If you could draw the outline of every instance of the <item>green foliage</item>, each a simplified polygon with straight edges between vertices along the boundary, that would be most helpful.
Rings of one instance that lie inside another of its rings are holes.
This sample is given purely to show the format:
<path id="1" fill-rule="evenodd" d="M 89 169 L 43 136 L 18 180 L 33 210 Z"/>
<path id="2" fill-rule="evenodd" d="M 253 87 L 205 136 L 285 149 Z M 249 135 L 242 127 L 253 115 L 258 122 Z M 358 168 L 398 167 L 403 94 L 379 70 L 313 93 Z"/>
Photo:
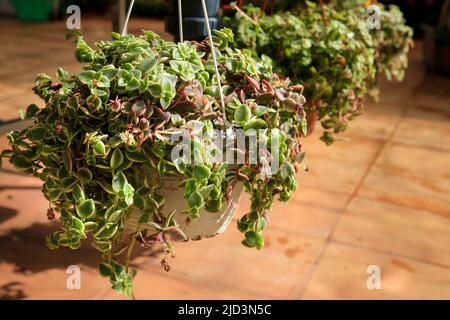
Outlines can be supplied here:
<path id="1" fill-rule="evenodd" d="M 24 112 L 24 118 L 33 120 L 33 124 L 25 130 L 9 132 L 8 137 L 11 149 L 2 152 L 2 157 L 8 158 L 15 167 L 42 180 L 44 196 L 51 202 L 51 209 L 60 213 L 60 230 L 47 237 L 47 245 L 54 250 L 62 246 L 77 249 L 89 233 L 93 246 L 102 253 L 103 260 L 99 268 L 101 275 L 109 278 L 114 289 L 132 297 L 132 281 L 136 272 L 128 268 L 134 243 L 143 245 L 163 243 L 171 253 L 173 242 L 186 239 L 172 215 L 165 217 L 159 213 L 165 201 L 161 193 L 166 177 L 181 176 L 185 190 L 184 195 L 188 207 L 186 219 L 196 219 L 204 209 L 215 212 L 228 206 L 234 186 L 241 181 L 252 198 L 252 211 L 239 221 L 238 227 L 245 235 L 245 245 L 258 248 L 263 246 L 262 231 L 267 223 L 267 212 L 276 197 L 286 202 L 297 187 L 294 177 L 296 164 L 302 160 L 300 141 L 305 124 L 304 98 L 301 93 L 302 85 L 291 85 L 289 81 L 280 79 L 267 64 L 254 60 L 248 52 L 231 48 L 235 37 L 229 29 L 216 31 L 217 55 L 226 104 L 226 123 L 224 123 L 213 64 L 208 41 L 176 44 L 162 40 L 154 32 L 145 32 L 140 36 L 112 34 L 114 40 L 97 42 L 95 51 L 81 38 L 77 39 L 76 55 L 83 64 L 82 71 L 72 75 L 59 68 L 55 80 L 44 74 L 37 75 L 34 91 L 44 102 L 41 108 L 33 104 Z M 279 163 L 283 169 L 270 176 L 263 174 L 263 166 L 248 163 L 236 165 L 209 163 L 205 157 L 205 144 L 212 129 L 225 127 L 279 129 L 278 135 L 264 131 L 258 139 L 279 139 Z M 176 143 L 170 137 L 184 131 L 191 132 L 198 123 L 203 124 L 200 137 L 191 139 L 194 156 L 204 161 L 189 163 L 170 157 Z M 141 229 L 131 231 L 124 226 L 133 211 L 138 211 Z M 149 226 L 156 230 L 157 234 L 146 234 L 144 230 Z"/>
<path id="2" fill-rule="evenodd" d="M 373 41 L 375 52 L 375 63 L 377 77 L 369 84 L 371 87 L 371 93 L 374 98 L 378 98 L 377 78 L 384 74 L 388 80 L 393 80 L 402 81 L 408 66 L 408 53 L 413 44 L 413 29 L 407 25 L 402 13 L 399 7 L 395 5 L 385 5 L 381 3 L 376 3 L 380 11 L 380 29 L 374 29 L 370 31 Z M 337 10 L 350 12 L 365 21 L 368 17 L 365 5 L 366 0 L 347 0 L 333 3 Z"/>
<path id="3" fill-rule="evenodd" d="M 408 64 L 408 54 L 409 50 L 413 45 L 413 29 L 405 24 L 405 20 L 402 13 L 398 7 L 394 5 L 385 6 L 379 3 L 381 11 L 381 30 L 373 30 L 372 33 L 376 50 L 376 60 L 377 74 L 385 74 L 388 80 L 394 79 L 399 81 L 403 80 Z"/>
<path id="4" fill-rule="evenodd" d="M 133 290 L 132 292 L 133 284 L 133 280 L 137 272 L 134 270 L 127 271 L 124 267 L 113 260 L 108 261 L 110 262 L 104 262 L 99 265 L 99 272 L 102 277 L 109 278 L 113 289 L 118 292 L 123 293 L 128 297 L 133 297 Z"/>
<path id="5" fill-rule="evenodd" d="M 305 107 L 307 112 L 317 111 L 324 130 L 323 139 L 328 145 L 334 141 L 333 134 L 342 132 L 346 129 L 348 121 L 360 113 L 363 98 L 367 92 L 366 83 L 374 78 L 374 53 L 372 40 L 364 20 L 360 19 L 351 12 L 347 11 L 338 11 L 324 4 L 323 10 L 318 4 L 306 1 L 306 6 L 299 8 L 296 13 L 285 12 L 272 15 L 266 15 L 257 8 L 249 6 L 244 9 L 245 13 L 238 11 L 235 17 L 228 20 L 228 24 L 235 30 L 238 46 L 250 48 L 264 61 L 271 61 L 276 71 L 304 84 L 308 102 Z"/>

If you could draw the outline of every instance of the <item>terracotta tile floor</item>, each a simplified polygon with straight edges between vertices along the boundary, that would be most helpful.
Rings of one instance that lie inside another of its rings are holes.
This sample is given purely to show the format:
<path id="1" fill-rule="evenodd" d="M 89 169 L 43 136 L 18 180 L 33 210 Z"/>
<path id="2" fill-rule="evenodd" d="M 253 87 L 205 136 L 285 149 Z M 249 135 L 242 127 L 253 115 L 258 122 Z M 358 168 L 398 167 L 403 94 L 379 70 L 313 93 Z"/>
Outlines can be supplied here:
<path id="1" fill-rule="evenodd" d="M 381 83 L 383 95 L 379 104 L 368 102 L 366 114 L 354 121 L 340 142 L 328 148 L 318 140 L 320 131 L 305 139 L 309 171 L 298 176 L 300 187 L 290 204 L 275 203 L 271 217 L 270 227 L 266 233 L 266 249 L 254 252 L 240 245 L 241 236 L 233 225 L 221 237 L 178 245 L 171 272 L 166 273 L 159 266 L 158 252 L 140 252 L 133 262 L 139 269 L 135 289 L 137 298 L 187 299 L 256 298 L 296 299 L 337 298 L 450 298 L 450 79 L 426 75 L 420 62 L 420 43 L 411 55 L 411 65 L 404 83 Z M 87 245 L 78 251 L 62 250 L 54 252 L 44 248 L 44 237 L 57 227 L 45 219 L 46 202 L 40 192 L 39 181 L 17 174 L 5 163 L 5 170 L 0 172 L 0 298 L 113 299 L 124 298 L 109 289 L 109 284 L 96 274 L 97 253 Z M 72 44 L 64 40 L 64 23 L 57 22 L 41 25 L 25 25 L 4 18 L 0 22 L 2 49 L 0 53 L 0 120 L 16 119 L 18 110 L 37 100 L 30 91 L 36 72 L 54 72 L 59 65 L 73 72 L 79 68 L 73 56 Z M 87 18 L 82 21 L 83 32 L 89 42 L 107 37 L 110 25 L 106 18 Z M 167 38 L 161 21 L 132 19 L 129 31 L 136 32 L 144 28 L 153 29 Z M 81 290 L 66 290 L 67 268 L 70 264 L 81 267 Z M 381 290 L 369 290 L 366 285 L 368 277 L 367 268 L 372 265 L 380 266 L 381 274 Z M 244 195 L 239 214 L 243 214 L 248 207 L 248 200 Z M 1 134 L 18 125 L 11 124 L 0 128 Z M 0 150 L 6 147 L 6 141 L 3 135 L 0 139 Z"/>

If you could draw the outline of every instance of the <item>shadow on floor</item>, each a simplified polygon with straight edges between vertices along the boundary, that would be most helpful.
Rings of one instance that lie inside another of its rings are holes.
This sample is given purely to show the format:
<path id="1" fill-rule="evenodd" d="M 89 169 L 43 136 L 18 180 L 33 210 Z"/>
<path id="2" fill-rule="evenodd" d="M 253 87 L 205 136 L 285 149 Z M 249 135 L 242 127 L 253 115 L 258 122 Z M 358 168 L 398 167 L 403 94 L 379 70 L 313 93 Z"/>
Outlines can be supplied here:
<path id="1" fill-rule="evenodd" d="M 0 286 L 0 300 L 14 300 L 23 299 L 27 297 L 24 292 L 20 287 L 22 283 L 14 281 L 13 281 Z"/>
<path id="2" fill-rule="evenodd" d="M 60 248 L 57 250 L 51 250 L 46 247 L 45 242 L 45 237 L 50 234 L 58 230 L 58 223 L 55 222 L 51 223 L 36 223 L 26 228 L 20 229 L 12 229 L 7 233 L 0 236 L 0 262 L 11 264 L 15 266 L 14 272 L 23 274 L 36 273 L 49 269 L 65 269 L 71 265 L 81 265 L 96 269 L 101 259 L 101 254 L 97 250 L 90 246 L 90 239 L 86 239 L 81 248 L 74 250 L 67 248 Z M 160 250 L 152 250 L 136 247 L 134 253 L 134 257 L 143 256 L 152 259 L 157 257 L 163 252 Z"/>
<path id="3" fill-rule="evenodd" d="M 2 206 L 0 206 L 0 224 L 10 219 L 18 214 L 18 212 L 17 210 Z"/>

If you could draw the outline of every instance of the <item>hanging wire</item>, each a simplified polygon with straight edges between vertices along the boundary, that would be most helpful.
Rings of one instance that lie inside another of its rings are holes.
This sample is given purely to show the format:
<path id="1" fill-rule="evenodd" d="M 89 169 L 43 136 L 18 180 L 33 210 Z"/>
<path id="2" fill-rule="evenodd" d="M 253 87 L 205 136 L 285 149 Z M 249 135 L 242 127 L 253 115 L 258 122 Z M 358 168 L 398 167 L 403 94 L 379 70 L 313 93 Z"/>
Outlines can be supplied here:
<path id="1" fill-rule="evenodd" d="M 178 0 L 178 10 L 179 28 L 179 38 L 180 42 L 184 42 L 183 34 L 183 30 L 182 13 L 182 5 L 181 0 Z"/>
<path id="2" fill-rule="evenodd" d="M 126 18 L 123 26 L 122 29 L 121 35 L 124 36 L 127 34 L 127 28 L 129 20 L 131 13 L 135 0 L 131 0 L 130 6 L 129 6 Z"/>
<path id="3" fill-rule="evenodd" d="M 211 52 L 214 64 L 216 76 L 218 84 L 219 93 L 222 111 L 223 115 L 224 125 L 226 124 L 226 112 L 223 94 L 222 89 L 220 74 L 219 73 L 217 60 L 214 48 L 214 44 L 208 16 L 205 0 L 201 0 L 203 9 L 204 18 L 205 18 L 208 35 L 208 37 L 211 47 Z"/>
<path id="4" fill-rule="evenodd" d="M 225 105 L 222 88 L 220 74 L 218 69 L 218 65 L 211 30 L 205 0 L 201 0 L 202 4 L 203 12 L 206 24 L 208 34 L 208 38 L 211 45 L 211 53 L 213 60 L 218 85 L 221 107 L 223 116 L 224 126 L 226 123 L 226 112 Z M 181 0 L 178 0 L 178 10 L 180 41 L 183 42 L 183 37 L 182 14 L 182 9 Z M 125 22 L 123 26 L 122 32 L 122 36 L 126 35 L 126 31 L 133 6 L 135 1 L 131 0 L 130 6 L 129 6 Z"/>

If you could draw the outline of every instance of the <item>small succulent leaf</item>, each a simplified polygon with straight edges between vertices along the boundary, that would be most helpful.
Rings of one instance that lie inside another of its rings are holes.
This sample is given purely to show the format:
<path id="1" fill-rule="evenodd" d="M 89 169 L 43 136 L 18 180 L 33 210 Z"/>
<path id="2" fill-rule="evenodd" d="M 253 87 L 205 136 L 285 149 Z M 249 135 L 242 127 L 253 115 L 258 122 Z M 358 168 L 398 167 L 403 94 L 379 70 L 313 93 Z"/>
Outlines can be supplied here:
<path id="1" fill-rule="evenodd" d="M 239 105 L 234 114 L 234 120 L 238 123 L 243 124 L 247 123 L 250 119 L 251 115 L 251 111 L 249 107 L 247 105 L 243 104 L 242 104 L 240 105 Z"/>
<path id="2" fill-rule="evenodd" d="M 112 266 L 108 263 L 100 263 L 98 268 L 99 270 L 100 275 L 103 277 L 110 277 L 114 274 Z"/>
<path id="3" fill-rule="evenodd" d="M 120 220 L 123 215 L 123 211 L 122 210 L 118 210 L 114 212 L 108 217 L 108 221 L 111 222 L 116 222 Z"/>
<path id="4" fill-rule="evenodd" d="M 94 152 L 96 155 L 104 156 L 106 153 L 106 148 L 105 144 L 101 141 L 97 141 L 93 146 Z"/>
<path id="5" fill-rule="evenodd" d="M 183 231 L 181 229 L 174 226 L 173 226 L 165 229 L 164 232 L 166 234 L 174 241 L 183 241 L 187 240 L 187 238 Z"/>
<path id="6" fill-rule="evenodd" d="M 112 185 L 113 191 L 117 194 L 124 190 L 124 188 L 127 183 L 127 179 L 123 172 L 121 171 L 120 171 L 116 173 L 114 177 L 113 176 Z"/>
<path id="7" fill-rule="evenodd" d="M 73 188 L 72 195 L 75 201 L 78 203 L 84 200 L 85 199 L 85 195 L 83 190 L 81 186 L 79 184 L 75 184 Z"/>
<path id="8" fill-rule="evenodd" d="M 96 208 L 93 200 L 92 199 L 89 199 L 81 201 L 76 210 L 78 215 L 83 219 L 85 219 L 89 218 L 95 214 L 96 210 Z"/>
<path id="9" fill-rule="evenodd" d="M 84 167 L 81 167 L 83 168 L 78 169 L 77 173 L 79 178 L 83 181 L 85 182 L 89 182 L 92 181 L 93 175 L 92 177 L 92 173 L 88 168 Z"/>
<path id="10" fill-rule="evenodd" d="M 141 71 L 143 75 L 145 75 L 149 73 L 156 67 L 158 61 L 156 58 L 150 57 L 146 57 L 148 58 L 143 59 L 137 68 Z"/>
<path id="11" fill-rule="evenodd" d="M 121 166 L 124 160 L 124 157 L 122 151 L 118 148 L 116 148 L 113 153 L 110 160 L 110 167 L 115 170 Z"/>
<path id="12" fill-rule="evenodd" d="M 84 233 L 85 229 L 84 223 L 79 219 L 74 216 L 72 216 L 73 226 L 79 231 Z"/>
<path id="13" fill-rule="evenodd" d="M 89 71 L 84 71 L 79 73 L 78 75 L 78 79 L 84 84 L 87 84 L 94 79 L 95 73 L 93 70 L 87 70 Z"/>
<path id="14" fill-rule="evenodd" d="M 280 172 L 281 173 L 281 177 L 285 180 L 289 178 L 294 176 L 295 175 L 295 171 L 293 167 L 289 162 L 286 162 L 282 164 Z"/>
<path id="15" fill-rule="evenodd" d="M 109 239 L 114 236 L 118 229 L 118 227 L 117 223 L 112 223 L 108 225 L 99 233 L 96 233 L 95 236 L 98 239 Z"/>
<path id="16" fill-rule="evenodd" d="M 244 130 L 248 130 L 250 129 L 257 130 L 267 127 L 267 123 L 264 120 L 257 118 L 253 119 L 252 119 L 245 124 L 244 126 Z"/>
<path id="17" fill-rule="evenodd" d="M 211 171 L 210 170 L 206 165 L 202 164 L 198 165 L 195 165 L 193 172 L 194 173 L 194 177 L 198 180 L 205 180 L 209 179 L 211 175 Z"/>
<path id="18" fill-rule="evenodd" d="M 11 162 L 17 170 L 24 171 L 29 169 L 33 167 L 33 162 L 29 159 L 23 155 L 19 154 L 16 155 L 15 155 L 11 158 Z"/>
<path id="19" fill-rule="evenodd" d="M 192 208 L 197 207 L 195 208 L 200 208 L 203 204 L 203 197 L 198 191 L 194 191 L 190 196 L 188 202 L 189 206 Z"/>

